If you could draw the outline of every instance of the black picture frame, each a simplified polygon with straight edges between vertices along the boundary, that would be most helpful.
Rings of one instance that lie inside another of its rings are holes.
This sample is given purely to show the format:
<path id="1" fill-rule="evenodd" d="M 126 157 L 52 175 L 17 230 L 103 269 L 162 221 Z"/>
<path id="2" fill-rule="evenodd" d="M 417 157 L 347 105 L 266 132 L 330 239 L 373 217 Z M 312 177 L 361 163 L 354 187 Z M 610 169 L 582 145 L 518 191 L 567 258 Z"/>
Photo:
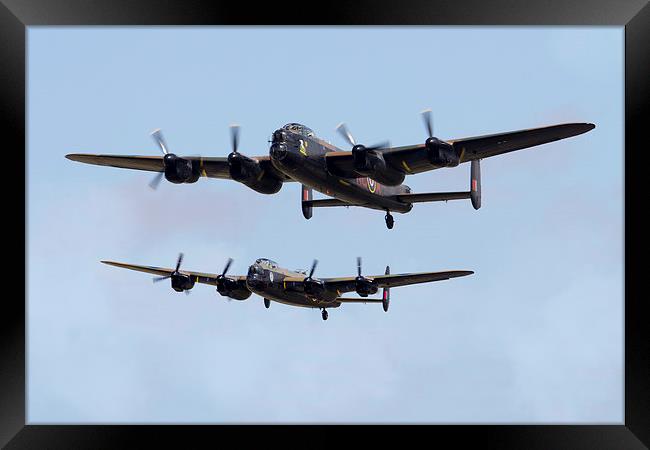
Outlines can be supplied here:
<path id="1" fill-rule="evenodd" d="M 527 1 L 505 0 L 492 1 L 466 0 L 443 2 L 404 0 L 398 3 L 361 0 L 352 4 L 311 4 L 294 2 L 242 3 L 219 3 L 202 0 L 133 1 L 65 0 L 0 0 L 0 89 L 2 100 L 3 149 L 6 216 L 17 217 L 22 210 L 25 221 L 13 220 L 17 230 L 5 231 L 5 242 L 12 240 L 14 232 L 26 238 L 26 196 L 11 195 L 17 182 L 27 187 L 25 124 L 26 27 L 37 25 L 222 25 L 226 24 L 349 25 L 612 25 L 625 27 L 625 304 L 625 419 L 621 425 L 462 425 L 417 427 L 418 436 L 433 444 L 441 439 L 453 439 L 454 445 L 465 444 L 504 448 L 644 448 L 650 444 L 650 369 L 647 303 L 642 286 L 643 275 L 642 254 L 647 240 L 643 229 L 645 221 L 635 213 L 645 205 L 644 166 L 638 157 L 649 151 L 643 133 L 648 115 L 649 79 L 650 7 L 647 0 L 608 1 L 604 0 L 543 0 Z M 2 343 L 0 354 L 0 444 L 12 448 L 83 448 L 134 447 L 136 439 L 144 439 L 151 447 L 178 437 L 184 442 L 214 446 L 227 435 L 248 440 L 256 435 L 263 439 L 293 436 L 296 431 L 311 441 L 341 430 L 352 431 L 351 427 L 302 426 L 298 428 L 261 426 L 265 433 L 249 433 L 248 427 L 226 426 L 67 426 L 26 424 L 25 304 L 12 296 L 17 271 L 15 257 L 5 258 L 4 277 L 5 286 L 0 316 Z M 359 427 L 368 445 L 382 442 L 388 435 L 411 436 L 415 430 L 410 427 L 364 427 Z M 323 443 L 337 446 L 341 441 L 329 437 Z M 24 171 L 19 170 L 21 149 L 25 149 L 22 160 Z M 14 251 L 7 247 L 4 255 L 12 255 Z M 24 301 L 28 294 L 26 273 Z M 6 179 L 13 174 L 17 180 Z"/>

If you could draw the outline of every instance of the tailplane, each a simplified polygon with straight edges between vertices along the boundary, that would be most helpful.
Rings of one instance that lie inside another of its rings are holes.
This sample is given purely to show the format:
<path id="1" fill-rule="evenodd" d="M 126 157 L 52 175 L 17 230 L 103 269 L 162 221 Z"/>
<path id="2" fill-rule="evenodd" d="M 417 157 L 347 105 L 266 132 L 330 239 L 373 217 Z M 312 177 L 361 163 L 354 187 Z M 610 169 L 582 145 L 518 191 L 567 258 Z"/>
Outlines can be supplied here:
<path id="1" fill-rule="evenodd" d="M 458 192 L 415 193 L 410 193 L 400 194 L 393 196 L 398 200 L 407 203 L 412 203 L 429 202 L 470 199 L 473 207 L 477 210 L 481 207 L 481 187 L 480 164 L 480 160 L 472 160 L 470 171 L 470 191 Z"/>

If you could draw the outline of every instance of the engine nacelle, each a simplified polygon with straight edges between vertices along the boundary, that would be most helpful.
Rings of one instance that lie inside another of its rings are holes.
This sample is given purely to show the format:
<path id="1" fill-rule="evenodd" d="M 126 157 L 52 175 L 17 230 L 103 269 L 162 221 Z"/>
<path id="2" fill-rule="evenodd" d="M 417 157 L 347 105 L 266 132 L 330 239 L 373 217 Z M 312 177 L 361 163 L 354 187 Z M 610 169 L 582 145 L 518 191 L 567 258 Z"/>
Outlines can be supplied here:
<path id="1" fill-rule="evenodd" d="M 320 280 L 316 280 L 309 278 L 304 280 L 303 286 L 305 294 L 318 298 L 322 295 L 325 291 L 324 283 Z"/>
<path id="2" fill-rule="evenodd" d="M 404 181 L 405 175 L 403 172 L 388 167 L 381 153 L 367 150 L 363 145 L 356 145 L 352 150 L 353 159 L 355 171 L 372 179 L 382 184 L 390 186 L 396 186 L 400 184 Z"/>
<path id="3" fill-rule="evenodd" d="M 220 278 L 217 279 L 217 292 L 222 296 L 227 297 L 238 300 L 244 300 L 251 296 L 251 292 L 247 289 L 245 280 L 240 281 L 226 277 Z"/>
<path id="4" fill-rule="evenodd" d="M 434 137 L 430 137 L 425 142 L 428 158 L 431 164 L 437 167 L 453 167 L 458 166 L 460 162 L 460 158 L 452 145 L 446 142 L 440 140 Z"/>
<path id="5" fill-rule="evenodd" d="M 195 283 L 190 276 L 179 274 L 172 274 L 170 278 L 171 278 L 171 285 L 173 289 L 177 292 L 181 292 L 189 290 L 194 287 Z"/>
<path id="6" fill-rule="evenodd" d="M 177 184 L 188 183 L 194 183 L 199 179 L 200 175 L 198 167 L 195 167 L 191 160 L 184 159 L 170 153 L 165 155 L 163 159 L 165 169 L 164 172 L 165 177 L 169 182 Z"/>
<path id="7" fill-rule="evenodd" d="M 378 291 L 378 287 L 376 283 L 372 280 L 370 280 L 364 277 L 357 277 L 355 281 L 356 283 L 356 293 L 362 297 L 366 297 L 374 294 Z"/>
<path id="8" fill-rule="evenodd" d="M 229 172 L 232 179 L 241 183 L 258 192 L 266 194 L 272 194 L 276 193 L 281 189 L 283 182 L 276 177 L 263 171 L 260 165 L 259 161 L 247 157 L 239 153 L 232 153 L 228 156 Z"/>

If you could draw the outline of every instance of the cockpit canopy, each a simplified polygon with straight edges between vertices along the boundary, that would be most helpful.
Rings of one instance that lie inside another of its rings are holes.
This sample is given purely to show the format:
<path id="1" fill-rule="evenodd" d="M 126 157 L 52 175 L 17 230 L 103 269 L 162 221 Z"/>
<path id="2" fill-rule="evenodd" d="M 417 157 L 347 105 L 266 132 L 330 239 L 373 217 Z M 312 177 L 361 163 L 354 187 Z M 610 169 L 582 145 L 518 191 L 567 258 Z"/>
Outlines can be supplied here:
<path id="1" fill-rule="evenodd" d="M 255 261 L 255 263 L 263 267 L 268 268 L 277 268 L 278 266 L 279 265 L 275 262 L 271 260 L 264 258 L 260 258 Z"/>
<path id="2" fill-rule="evenodd" d="M 282 128 L 299 134 L 304 136 L 311 137 L 315 136 L 314 131 L 309 128 L 301 124 L 297 123 L 291 123 L 284 125 Z"/>

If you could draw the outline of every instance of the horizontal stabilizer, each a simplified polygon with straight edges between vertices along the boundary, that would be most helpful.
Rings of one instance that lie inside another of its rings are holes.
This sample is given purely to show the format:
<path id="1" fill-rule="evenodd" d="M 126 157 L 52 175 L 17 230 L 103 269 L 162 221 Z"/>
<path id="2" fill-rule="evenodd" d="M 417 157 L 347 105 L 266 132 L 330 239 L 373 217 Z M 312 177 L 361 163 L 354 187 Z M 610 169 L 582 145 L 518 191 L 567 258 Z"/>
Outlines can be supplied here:
<path id="1" fill-rule="evenodd" d="M 441 201 L 469 199 L 472 193 L 468 192 L 451 192 L 429 193 L 423 193 L 401 194 L 394 196 L 397 200 L 407 203 L 432 202 Z"/>
<path id="2" fill-rule="evenodd" d="M 364 297 L 356 298 L 351 298 L 339 297 L 335 300 L 338 302 L 345 303 L 382 303 L 382 299 L 380 298 L 362 298 Z"/>
<path id="3" fill-rule="evenodd" d="M 305 207 L 326 207 L 347 206 L 357 206 L 357 205 L 350 203 L 344 201 L 339 199 L 334 198 L 325 199 L 304 201 L 301 204 Z"/>

